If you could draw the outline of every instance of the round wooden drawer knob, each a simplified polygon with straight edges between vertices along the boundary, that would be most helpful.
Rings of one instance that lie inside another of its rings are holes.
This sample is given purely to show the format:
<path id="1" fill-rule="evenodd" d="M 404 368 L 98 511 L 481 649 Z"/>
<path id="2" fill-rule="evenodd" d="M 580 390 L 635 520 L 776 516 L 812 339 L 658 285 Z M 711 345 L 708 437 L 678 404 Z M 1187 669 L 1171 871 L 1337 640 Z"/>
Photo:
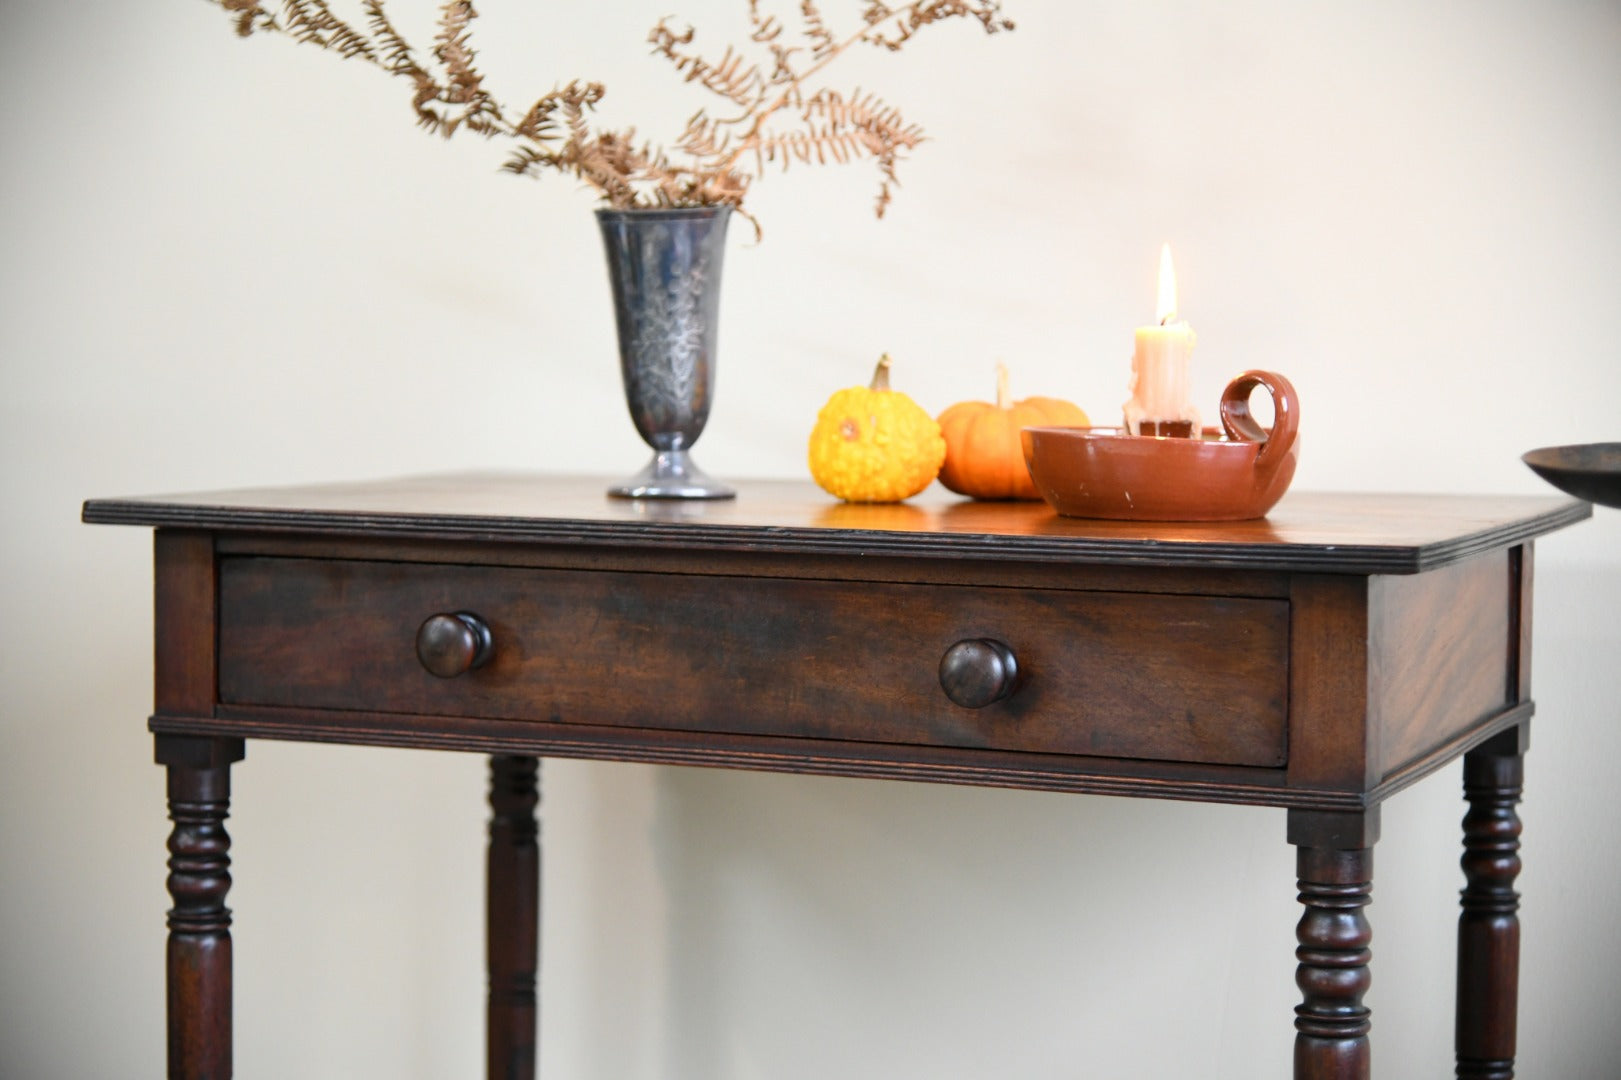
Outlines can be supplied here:
<path id="1" fill-rule="evenodd" d="M 1018 673 L 1017 661 L 1011 649 L 1003 643 L 992 639 L 966 639 L 953 644 L 944 654 L 940 663 L 939 676 L 943 690 L 953 702 L 966 708 L 982 708 L 1010 696 L 1016 688 Z"/>
<path id="2" fill-rule="evenodd" d="M 417 656 L 425 669 L 434 675 L 443 678 L 456 677 L 485 664 L 493 651 L 491 631 L 482 618 L 470 612 L 459 612 L 451 614 L 435 614 L 422 623 L 416 637 Z"/>

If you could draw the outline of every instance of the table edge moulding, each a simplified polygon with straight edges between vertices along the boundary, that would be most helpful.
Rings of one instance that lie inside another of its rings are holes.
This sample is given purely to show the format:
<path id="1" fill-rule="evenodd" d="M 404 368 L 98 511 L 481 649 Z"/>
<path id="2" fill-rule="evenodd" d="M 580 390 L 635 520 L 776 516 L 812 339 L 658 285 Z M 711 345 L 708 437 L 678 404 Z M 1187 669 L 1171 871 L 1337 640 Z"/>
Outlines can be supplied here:
<path id="1" fill-rule="evenodd" d="M 745 482 L 735 503 L 608 499 L 600 479 L 490 473 L 86 502 L 84 522 L 154 527 L 156 674 L 150 729 L 168 778 L 171 821 L 168 1006 L 170 1076 L 190 1080 L 231 1075 L 229 772 L 251 738 L 456 750 L 490 755 L 488 1077 L 534 1077 L 539 887 L 537 758 L 553 756 L 969 784 L 1283 807 L 1299 873 L 1294 1076 L 1332 1080 L 1369 1076 L 1369 903 L 1381 801 L 1460 756 L 1464 758 L 1463 886 L 1458 938 L 1457 1069 L 1460 1078 L 1513 1076 L 1518 959 L 1519 796 L 1529 729 L 1533 540 L 1591 515 L 1589 503 L 1557 497 L 1290 493 L 1264 520 L 1201 524 L 1059 518 L 1043 504 L 954 501 L 932 494 L 901 505 L 837 504 L 804 482 Z"/>

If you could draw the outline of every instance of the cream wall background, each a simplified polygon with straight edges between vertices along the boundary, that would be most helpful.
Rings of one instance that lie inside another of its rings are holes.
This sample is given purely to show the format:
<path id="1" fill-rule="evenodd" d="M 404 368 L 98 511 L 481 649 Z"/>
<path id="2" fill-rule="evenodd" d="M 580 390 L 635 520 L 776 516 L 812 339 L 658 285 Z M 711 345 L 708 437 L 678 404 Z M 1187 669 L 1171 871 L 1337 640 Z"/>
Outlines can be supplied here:
<path id="1" fill-rule="evenodd" d="M 755 192 L 765 243 L 735 228 L 728 257 L 719 398 L 699 459 L 719 476 L 802 476 L 803 437 L 821 400 L 891 351 L 900 383 L 929 409 L 988 393 L 993 358 L 1012 362 L 1016 392 L 1069 395 L 1106 420 L 1124 398 L 1131 328 L 1151 316 L 1158 246 L 1174 244 L 1204 402 L 1243 366 L 1275 366 L 1294 378 L 1304 403 L 1303 489 L 1542 492 L 1517 455 L 1534 446 L 1620 438 L 1621 12 L 1614 3 L 1109 3 L 1008 0 L 1020 30 L 991 40 L 951 23 L 848 72 L 930 130 L 886 221 L 869 216 L 874 177 L 863 168 L 771 176 Z M 412 129 L 405 84 L 280 39 L 239 40 L 204 2 L 2 1 L 0 459 L 5 617 L 0 628 L 0 1074 L 24 1080 L 152 1077 L 162 1072 L 163 777 L 150 763 L 150 538 L 76 523 L 84 497 L 488 467 L 628 473 L 645 457 L 622 405 L 601 253 L 584 192 L 498 175 L 499 147 L 431 139 Z M 1293 862 L 1278 811 L 554 761 L 544 767 L 543 1073 L 554 1080 L 791 1080 L 928 1076 L 940 1080 L 1287 1075 L 1293 1003 Z M 483 762 L 475 757 L 255 743 L 234 777 L 238 1075 L 252 1079 L 474 1076 L 480 1058 Z M 1621 514 L 1605 512 L 1539 545 L 1535 736 L 1528 777 L 1521 1047 L 1524 1076 L 1615 1076 L 1621 759 Z M 1374 1055 L 1382 1078 L 1449 1073 L 1457 768 L 1387 803 L 1375 896 Z M 697 105 L 642 42 L 666 3 L 484 3 L 476 40 L 497 93 L 516 102 L 581 73 L 608 83 L 603 120 L 668 133 Z M 674 6 L 712 42 L 737 37 L 742 0 L 686 0 Z M 425 39 L 432 5 L 416 0 L 399 17 Z"/>

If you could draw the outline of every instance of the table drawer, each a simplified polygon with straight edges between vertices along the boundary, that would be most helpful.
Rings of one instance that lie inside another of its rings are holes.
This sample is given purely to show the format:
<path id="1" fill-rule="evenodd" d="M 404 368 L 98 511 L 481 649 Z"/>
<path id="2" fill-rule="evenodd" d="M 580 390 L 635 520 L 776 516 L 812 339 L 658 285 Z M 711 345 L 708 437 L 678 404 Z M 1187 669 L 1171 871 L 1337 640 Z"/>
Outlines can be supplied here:
<path id="1" fill-rule="evenodd" d="M 467 566 L 242 556 L 222 559 L 220 570 L 219 693 L 223 703 L 674 729 L 1266 766 L 1286 761 L 1289 608 L 1282 600 L 1090 591 Z M 938 665 L 954 642 L 983 637 L 1005 643 L 1016 655 L 1021 681 L 1012 696 L 977 710 L 956 705 L 942 691 Z M 418 628 L 432 614 L 475 612 L 490 626 L 494 645 L 488 663 L 456 678 L 442 679 L 425 671 L 414 650 Z"/>

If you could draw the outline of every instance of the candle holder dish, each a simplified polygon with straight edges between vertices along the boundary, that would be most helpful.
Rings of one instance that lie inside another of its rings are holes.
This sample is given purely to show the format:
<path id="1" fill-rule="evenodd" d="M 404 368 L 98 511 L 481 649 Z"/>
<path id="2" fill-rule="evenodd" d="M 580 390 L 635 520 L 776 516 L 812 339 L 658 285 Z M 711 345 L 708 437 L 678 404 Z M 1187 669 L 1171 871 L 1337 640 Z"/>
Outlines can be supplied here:
<path id="1" fill-rule="evenodd" d="M 1292 383 L 1278 373 L 1248 370 L 1228 383 L 1220 403 L 1221 430 L 1206 428 L 1199 439 L 1133 435 L 1119 428 L 1030 427 L 1021 431 L 1025 460 L 1038 492 L 1059 514 L 1074 517 L 1153 521 L 1230 521 L 1264 517 L 1285 493 L 1294 475 L 1298 453 L 1299 404 Z M 1258 387 L 1266 389 L 1273 402 L 1274 424 L 1263 429 L 1250 413 L 1249 396 Z"/>
<path id="2" fill-rule="evenodd" d="M 1594 443 L 1540 448 L 1522 455 L 1522 460 L 1543 479 L 1560 490 L 1581 499 L 1611 508 L 1621 508 L 1621 443 Z"/>

